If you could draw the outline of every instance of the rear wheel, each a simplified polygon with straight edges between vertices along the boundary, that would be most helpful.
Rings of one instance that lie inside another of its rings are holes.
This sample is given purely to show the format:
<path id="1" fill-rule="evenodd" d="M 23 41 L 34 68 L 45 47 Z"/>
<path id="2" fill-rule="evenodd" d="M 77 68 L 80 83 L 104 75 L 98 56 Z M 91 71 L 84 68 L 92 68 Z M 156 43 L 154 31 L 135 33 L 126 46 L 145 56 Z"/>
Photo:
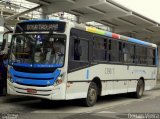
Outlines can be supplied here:
<path id="1" fill-rule="evenodd" d="M 140 79 L 137 84 L 136 92 L 134 92 L 134 97 L 137 98 L 141 98 L 143 96 L 144 90 L 144 84 L 143 80 Z"/>
<path id="2" fill-rule="evenodd" d="M 95 104 L 97 100 L 98 91 L 96 83 L 92 82 L 91 83 L 88 90 L 87 98 L 86 98 L 82 100 L 84 105 L 88 107 L 90 107 L 94 105 L 95 105 Z"/>

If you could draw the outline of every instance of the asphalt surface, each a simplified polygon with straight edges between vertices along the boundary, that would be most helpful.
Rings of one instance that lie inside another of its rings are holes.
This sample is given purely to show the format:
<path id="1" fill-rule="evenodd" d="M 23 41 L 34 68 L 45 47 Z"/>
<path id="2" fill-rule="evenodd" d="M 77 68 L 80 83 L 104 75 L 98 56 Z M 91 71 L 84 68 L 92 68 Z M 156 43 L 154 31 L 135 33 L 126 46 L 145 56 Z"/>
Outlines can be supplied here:
<path id="1" fill-rule="evenodd" d="M 5 119 L 126 119 L 131 118 L 133 119 L 140 118 L 140 119 L 144 117 L 149 119 L 150 118 L 160 119 L 160 88 L 156 88 L 155 90 L 147 91 L 146 91 L 144 95 L 141 99 L 137 99 L 130 97 L 126 94 L 105 96 L 100 98 L 99 97 L 97 104 L 93 107 L 83 107 L 80 100 L 60 101 L 42 102 L 40 99 L 36 98 L 20 96 L 14 96 L 0 97 L 0 118 Z"/>

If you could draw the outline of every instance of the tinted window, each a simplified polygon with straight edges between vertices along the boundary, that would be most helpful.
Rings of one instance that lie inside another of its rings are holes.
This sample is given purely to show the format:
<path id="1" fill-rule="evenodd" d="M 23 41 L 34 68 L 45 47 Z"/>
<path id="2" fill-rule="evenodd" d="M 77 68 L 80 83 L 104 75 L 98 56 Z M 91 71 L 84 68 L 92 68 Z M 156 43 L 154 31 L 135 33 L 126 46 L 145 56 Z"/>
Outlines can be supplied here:
<path id="1" fill-rule="evenodd" d="M 136 63 L 139 64 L 146 64 L 147 63 L 146 60 L 147 56 L 146 58 L 146 47 L 142 46 L 138 46 L 137 44 L 136 49 Z"/>
<path id="2" fill-rule="evenodd" d="M 123 61 L 126 63 L 134 63 L 134 45 L 129 43 L 123 43 L 122 47 L 123 57 Z"/>
<path id="3" fill-rule="evenodd" d="M 98 36 L 94 38 L 93 45 L 93 60 L 100 61 L 107 61 L 107 39 L 106 39 L 102 37 L 98 37 Z"/>
<path id="4" fill-rule="evenodd" d="M 109 45 L 108 48 L 108 60 L 112 62 L 118 62 L 119 60 L 119 48 L 118 50 L 119 46 L 119 42 L 113 39 L 114 40 L 110 39 L 109 38 L 108 45 Z"/>
<path id="5" fill-rule="evenodd" d="M 84 31 L 76 29 L 72 28 L 74 29 L 71 29 L 70 37 L 69 54 L 69 58 L 68 71 L 70 72 L 81 69 L 82 68 L 87 67 L 89 64 L 89 59 L 91 58 L 89 58 L 92 53 L 91 54 L 91 50 L 90 50 L 89 49 L 90 45 L 89 41 L 93 41 L 89 39 L 93 38 L 89 35 L 91 34 Z M 90 52 L 89 54 L 89 50 Z"/>
<path id="6" fill-rule="evenodd" d="M 147 55 L 148 59 L 147 57 L 148 65 L 155 65 L 155 49 L 149 48 L 147 50 Z"/>
<path id="7" fill-rule="evenodd" d="M 73 50 L 74 54 L 74 60 L 84 61 L 88 61 L 88 41 L 87 40 L 79 39 L 81 38 L 77 39 L 74 39 L 74 46 L 73 44 L 74 50 L 73 48 L 74 52 Z"/>

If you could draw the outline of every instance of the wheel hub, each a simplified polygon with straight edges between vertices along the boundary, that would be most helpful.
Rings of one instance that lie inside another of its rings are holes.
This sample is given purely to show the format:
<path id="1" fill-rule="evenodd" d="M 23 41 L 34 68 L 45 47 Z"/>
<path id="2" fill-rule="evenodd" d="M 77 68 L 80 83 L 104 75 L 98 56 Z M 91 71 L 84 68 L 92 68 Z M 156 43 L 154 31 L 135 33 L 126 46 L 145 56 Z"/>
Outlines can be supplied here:
<path id="1" fill-rule="evenodd" d="M 89 94 L 89 100 L 90 102 L 94 102 L 96 98 L 96 93 L 95 89 L 91 88 L 93 89 L 90 89 Z"/>

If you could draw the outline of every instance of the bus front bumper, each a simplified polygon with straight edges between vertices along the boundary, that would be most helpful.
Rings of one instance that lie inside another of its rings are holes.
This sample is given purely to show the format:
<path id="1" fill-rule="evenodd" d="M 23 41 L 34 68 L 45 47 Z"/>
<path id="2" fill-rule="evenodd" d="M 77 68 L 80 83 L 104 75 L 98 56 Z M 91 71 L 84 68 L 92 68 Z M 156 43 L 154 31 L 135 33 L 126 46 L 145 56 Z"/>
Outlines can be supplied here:
<path id="1" fill-rule="evenodd" d="M 18 84 L 13 82 L 13 84 L 8 78 L 7 81 L 7 93 L 13 95 L 18 95 L 31 96 L 36 97 L 43 98 L 51 100 L 65 100 L 65 93 L 66 85 L 62 83 L 62 84 L 55 86 L 40 87 L 34 86 L 29 86 Z"/>

